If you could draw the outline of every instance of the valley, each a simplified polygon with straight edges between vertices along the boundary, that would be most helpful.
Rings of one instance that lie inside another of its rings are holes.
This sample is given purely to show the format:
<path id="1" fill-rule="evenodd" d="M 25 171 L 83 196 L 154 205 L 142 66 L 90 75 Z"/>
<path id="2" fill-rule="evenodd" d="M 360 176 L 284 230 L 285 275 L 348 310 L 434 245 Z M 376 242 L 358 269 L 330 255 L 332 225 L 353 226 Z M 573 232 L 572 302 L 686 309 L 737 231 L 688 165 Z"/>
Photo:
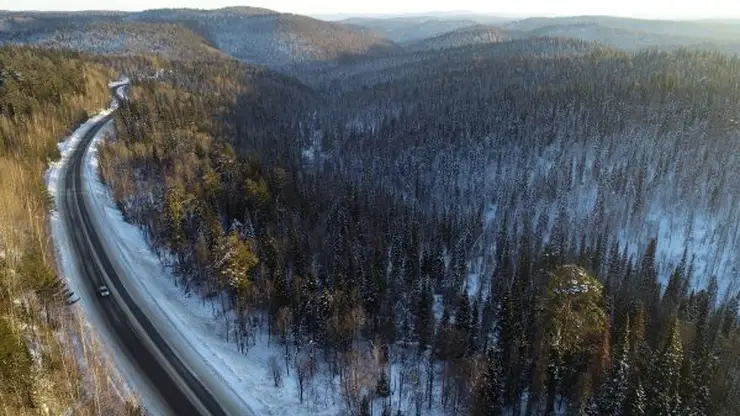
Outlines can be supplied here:
<path id="1" fill-rule="evenodd" d="M 195 320 L 189 339 L 202 341 L 202 356 L 256 413 L 384 415 L 637 414 L 731 414 L 740 399 L 737 393 L 740 290 L 737 279 L 740 230 L 740 114 L 740 22 L 652 20 L 595 16 L 513 19 L 485 15 L 415 16 L 328 21 L 260 8 L 241 7 L 212 10 L 181 9 L 82 13 L 0 12 L 0 42 L 6 50 L 49 48 L 131 77 L 131 94 L 114 113 L 115 133 L 95 147 L 101 189 L 125 222 L 141 231 L 141 243 L 132 248 L 154 263 L 149 307 L 181 321 Z M 0 113 L 10 118 L 23 111 L 5 106 Z M 238 372 L 217 362 L 232 359 Z M 5 78 L 19 76 L 0 71 L 0 89 Z"/>

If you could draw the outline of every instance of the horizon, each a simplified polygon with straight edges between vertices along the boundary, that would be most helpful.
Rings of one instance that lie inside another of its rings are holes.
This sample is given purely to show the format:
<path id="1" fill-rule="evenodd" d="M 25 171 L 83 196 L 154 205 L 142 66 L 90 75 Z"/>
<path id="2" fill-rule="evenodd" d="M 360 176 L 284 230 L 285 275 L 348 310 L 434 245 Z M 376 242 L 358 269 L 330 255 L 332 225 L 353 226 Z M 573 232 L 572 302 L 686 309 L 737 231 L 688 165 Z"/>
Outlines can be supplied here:
<path id="1" fill-rule="evenodd" d="M 413 0 L 401 4 L 382 0 L 370 6 L 354 5 L 347 7 L 346 3 L 335 0 L 320 0 L 308 6 L 300 0 L 261 0 L 247 4 L 235 4 L 228 0 L 215 0 L 206 3 L 202 0 L 175 1 L 171 0 L 113 0 L 103 3 L 92 0 L 70 0 L 62 6 L 55 0 L 28 0 L 20 4 L 15 0 L 0 0 L 0 10 L 15 12 L 137 12 L 160 9 L 189 9 L 212 10 L 243 7 L 266 8 L 277 12 L 305 15 L 326 20 L 338 20 L 351 17 L 384 18 L 411 16 L 433 16 L 437 17 L 461 15 L 486 15 L 514 19 L 537 17 L 558 17 L 603 16 L 665 20 L 729 20 L 740 19 L 740 3 L 729 2 L 722 0 L 707 0 L 699 7 L 692 1 L 638 0 L 625 0 L 618 4 L 581 3 L 577 0 L 565 0 L 556 5 L 544 0 L 522 0 L 516 3 L 491 7 L 488 2 L 476 0 L 461 0 L 454 3 L 455 8 L 449 8 L 449 2 L 438 0 L 425 1 Z"/>

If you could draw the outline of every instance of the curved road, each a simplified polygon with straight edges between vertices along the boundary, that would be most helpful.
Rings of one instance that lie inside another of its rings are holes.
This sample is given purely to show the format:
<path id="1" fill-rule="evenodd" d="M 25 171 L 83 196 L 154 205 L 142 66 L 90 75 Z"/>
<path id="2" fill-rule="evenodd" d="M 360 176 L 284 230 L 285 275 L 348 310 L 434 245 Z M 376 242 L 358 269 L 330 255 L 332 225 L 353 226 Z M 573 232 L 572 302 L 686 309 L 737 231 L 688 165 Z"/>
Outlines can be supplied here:
<path id="1" fill-rule="evenodd" d="M 213 395 L 182 361 L 155 328 L 151 321 L 135 303 L 123 284 L 101 241 L 101 236 L 91 221 L 83 186 L 83 176 L 85 154 L 97 132 L 111 119 L 109 115 L 88 130 L 61 172 L 61 189 L 63 189 L 61 219 L 69 233 L 73 254 L 76 258 L 80 278 L 88 287 L 89 293 L 93 294 L 91 306 L 106 324 L 116 346 L 137 366 L 140 374 L 148 379 L 150 386 L 169 409 L 160 410 L 177 416 L 200 415 L 227 416 L 227 414 Z M 111 290 L 111 296 L 103 298 L 96 295 L 100 285 L 107 285 Z"/>

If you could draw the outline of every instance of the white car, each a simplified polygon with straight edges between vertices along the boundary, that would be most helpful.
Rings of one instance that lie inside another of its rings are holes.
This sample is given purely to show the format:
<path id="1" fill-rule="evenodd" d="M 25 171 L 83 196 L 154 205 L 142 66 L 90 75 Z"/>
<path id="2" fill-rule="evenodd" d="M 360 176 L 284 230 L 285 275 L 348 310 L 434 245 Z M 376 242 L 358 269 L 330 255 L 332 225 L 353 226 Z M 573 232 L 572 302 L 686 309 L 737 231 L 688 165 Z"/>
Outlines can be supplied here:
<path id="1" fill-rule="evenodd" d="M 99 295 L 102 297 L 106 297 L 110 296 L 110 292 L 108 288 L 105 286 L 101 286 L 97 289 L 99 290 Z"/>

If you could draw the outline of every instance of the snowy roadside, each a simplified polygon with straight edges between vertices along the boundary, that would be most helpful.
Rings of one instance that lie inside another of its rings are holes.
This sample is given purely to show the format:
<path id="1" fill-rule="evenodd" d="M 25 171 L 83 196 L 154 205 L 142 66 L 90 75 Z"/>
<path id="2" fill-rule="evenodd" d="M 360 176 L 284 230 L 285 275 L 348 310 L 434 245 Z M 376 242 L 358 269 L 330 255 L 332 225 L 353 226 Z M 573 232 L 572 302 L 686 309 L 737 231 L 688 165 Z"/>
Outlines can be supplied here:
<path id="1" fill-rule="evenodd" d="M 239 352 L 236 344 L 226 341 L 223 320 L 213 315 L 221 307 L 195 297 L 182 294 L 170 272 L 148 246 L 141 230 L 134 225 L 125 222 L 108 189 L 99 179 L 97 145 L 107 135 L 112 133 L 111 123 L 98 132 L 85 158 L 84 186 L 90 205 L 90 211 L 98 229 L 107 231 L 102 235 L 110 256 L 115 256 L 126 277 L 123 282 L 127 290 L 180 357 L 191 367 L 200 366 L 195 372 L 201 376 L 212 377 L 214 382 L 204 383 L 210 386 L 222 386 L 219 396 L 233 398 L 233 402 L 241 409 L 248 409 L 255 415 L 276 415 L 288 412 L 293 414 L 334 415 L 341 413 L 341 405 L 338 399 L 329 399 L 322 402 L 300 403 L 298 385 L 295 378 L 283 375 L 284 381 L 281 387 L 275 388 L 269 363 L 272 356 L 281 356 L 280 346 L 267 346 L 265 337 L 260 337 L 246 355 Z M 247 410 L 239 415 L 248 414 Z"/>
<path id="2" fill-rule="evenodd" d="M 91 128 L 115 109 L 116 102 L 108 109 L 102 111 L 89 119 L 58 145 L 61 155 L 60 160 L 50 163 L 45 175 L 46 188 L 54 200 L 55 206 L 50 215 L 49 223 L 53 239 L 57 268 L 64 277 L 69 289 L 80 298 L 79 324 L 84 338 L 77 343 L 92 344 L 99 336 L 106 347 L 99 351 L 101 362 L 114 362 L 116 371 L 111 371 L 109 375 L 112 379 L 110 384 L 116 388 L 119 396 L 126 399 L 135 397 L 134 390 L 139 395 L 138 399 L 147 409 L 158 409 L 157 405 L 145 395 L 147 385 L 139 376 L 133 365 L 129 360 L 112 350 L 111 336 L 93 306 L 95 294 L 89 292 L 86 285 L 81 282 L 77 273 L 78 268 L 67 228 L 59 210 L 63 209 L 61 187 L 66 164 L 84 136 Z M 87 363 L 84 352 L 86 346 L 78 345 L 78 357 L 85 368 L 94 363 Z"/>
<path id="3" fill-rule="evenodd" d="M 244 355 L 235 343 L 227 340 L 224 319 L 215 313 L 222 307 L 213 301 L 183 294 L 170 271 L 150 248 L 140 228 L 124 221 L 108 187 L 100 181 L 97 148 L 101 140 L 116 133 L 111 121 L 99 130 L 85 156 L 83 174 L 83 187 L 92 219 L 112 260 L 120 266 L 119 274 L 126 289 L 175 352 L 210 388 L 219 390 L 213 396 L 226 399 L 239 411 L 230 413 L 237 415 L 278 415 L 283 414 L 329 416 L 345 414 L 337 380 L 327 372 L 320 371 L 315 379 L 306 386 L 305 401 L 301 403 L 295 368 L 291 367 L 289 376 L 282 365 L 282 384 L 275 388 L 270 360 L 276 358 L 278 363 L 283 363 L 283 348 L 277 344 L 268 345 L 266 333 L 257 333 L 255 342 Z M 119 371 L 121 394 L 130 398 L 132 389 L 139 397 L 139 401 L 150 413 L 160 414 L 163 407 L 157 394 L 146 394 L 154 389 L 125 354 L 118 353 L 105 324 L 92 306 L 97 293 L 87 293 L 87 287 L 76 275 L 77 266 L 71 243 L 59 212 L 54 211 L 51 221 L 58 261 L 71 289 L 81 297 L 80 304 L 87 318 L 85 324 L 91 333 L 98 333 L 107 347 L 105 355 L 113 361 Z M 93 117 L 60 145 L 61 160 L 51 164 L 46 176 L 49 191 L 54 197 L 58 207 L 62 207 L 59 191 L 65 164 L 87 131 L 117 107 L 115 101 L 111 108 Z M 395 408 L 411 412 L 415 398 L 407 393 L 393 399 Z M 421 373 L 420 369 L 412 370 L 393 363 L 390 370 L 393 392 L 400 373 L 410 371 Z M 443 413 L 435 406 L 424 414 L 437 415 Z M 380 414 L 380 402 L 376 402 L 372 414 Z"/>

